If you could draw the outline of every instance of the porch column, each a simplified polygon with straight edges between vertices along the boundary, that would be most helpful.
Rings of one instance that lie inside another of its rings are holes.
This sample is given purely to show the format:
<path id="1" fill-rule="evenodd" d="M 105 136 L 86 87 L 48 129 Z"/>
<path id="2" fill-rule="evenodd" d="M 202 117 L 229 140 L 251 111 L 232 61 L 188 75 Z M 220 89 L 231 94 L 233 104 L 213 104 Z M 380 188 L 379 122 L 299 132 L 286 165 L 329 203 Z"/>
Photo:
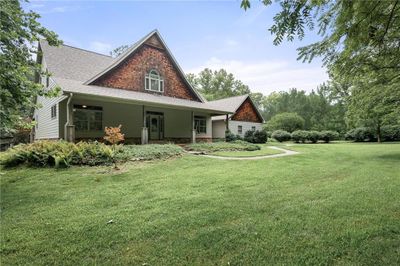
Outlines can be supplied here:
<path id="1" fill-rule="evenodd" d="M 194 113 L 192 110 L 191 115 L 191 141 L 192 143 L 196 143 L 196 132 L 194 120 Z"/>
<path id="2" fill-rule="evenodd" d="M 229 116 L 230 115 L 226 114 L 226 131 L 230 130 L 229 129 Z"/>
<path id="3" fill-rule="evenodd" d="M 70 142 L 74 142 L 75 140 L 75 125 L 73 125 L 73 109 L 71 105 L 71 102 L 73 95 L 74 94 L 70 93 L 66 106 L 67 110 L 67 120 L 64 126 L 64 140 Z"/>
<path id="4" fill-rule="evenodd" d="M 141 144 L 148 144 L 148 130 L 146 126 L 146 118 L 145 107 L 143 104 L 142 109 L 142 115 L 143 121 L 141 137 Z"/>

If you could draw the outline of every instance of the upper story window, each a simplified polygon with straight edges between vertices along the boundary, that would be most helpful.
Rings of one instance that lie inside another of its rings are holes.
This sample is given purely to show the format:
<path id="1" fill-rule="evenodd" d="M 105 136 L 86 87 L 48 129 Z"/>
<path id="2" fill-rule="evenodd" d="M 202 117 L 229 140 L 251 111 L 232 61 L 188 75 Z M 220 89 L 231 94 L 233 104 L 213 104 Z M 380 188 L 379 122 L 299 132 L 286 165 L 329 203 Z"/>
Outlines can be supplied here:
<path id="1" fill-rule="evenodd" d="M 150 91 L 159 92 L 163 92 L 164 90 L 164 81 L 163 79 L 157 71 L 153 69 L 154 70 L 150 70 L 149 73 L 146 74 L 145 79 L 145 89 Z"/>

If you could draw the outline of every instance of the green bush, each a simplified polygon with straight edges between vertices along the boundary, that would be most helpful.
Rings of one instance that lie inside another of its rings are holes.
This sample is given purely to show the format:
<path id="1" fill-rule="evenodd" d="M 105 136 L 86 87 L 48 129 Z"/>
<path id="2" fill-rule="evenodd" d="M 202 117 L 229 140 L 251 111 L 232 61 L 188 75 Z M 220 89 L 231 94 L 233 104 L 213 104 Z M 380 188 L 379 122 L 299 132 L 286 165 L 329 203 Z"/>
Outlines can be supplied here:
<path id="1" fill-rule="evenodd" d="M 279 142 L 288 141 L 291 139 L 291 134 L 289 132 L 282 130 L 277 130 L 272 133 L 271 137 L 275 139 Z"/>
<path id="2" fill-rule="evenodd" d="M 225 132 L 225 139 L 228 143 L 229 142 L 237 140 L 237 135 L 234 134 L 228 130 Z"/>
<path id="3" fill-rule="evenodd" d="M 388 125 L 386 126 L 382 126 L 381 129 L 381 133 L 383 141 L 400 141 L 400 125 Z"/>
<path id="4" fill-rule="evenodd" d="M 191 151 L 206 152 L 228 151 L 248 151 L 261 150 L 260 146 L 245 141 L 237 140 L 236 141 L 228 142 L 205 143 L 198 143 L 190 144 L 186 146 L 186 149 Z"/>
<path id="5" fill-rule="evenodd" d="M 282 130 L 290 132 L 304 128 L 304 126 L 305 122 L 303 118 L 296 113 L 281 113 L 274 116 L 268 121 L 266 126 L 268 130 Z"/>
<path id="6" fill-rule="evenodd" d="M 307 136 L 307 140 L 313 143 L 316 143 L 320 138 L 320 132 L 316 131 L 308 131 Z"/>
<path id="7" fill-rule="evenodd" d="M 335 131 L 331 131 L 327 130 L 329 131 L 321 131 L 320 134 L 320 138 L 318 138 L 326 143 L 328 143 L 333 140 L 337 140 L 339 137 L 339 133 Z"/>
<path id="8" fill-rule="evenodd" d="M 250 130 L 248 131 L 246 131 L 244 135 L 244 141 L 251 142 L 249 143 L 254 143 L 254 132 L 256 131 Z"/>
<path id="9" fill-rule="evenodd" d="M 110 146 L 97 142 L 80 142 L 76 144 L 63 141 L 37 141 L 30 144 L 20 144 L 6 151 L 1 158 L 1 163 L 7 167 L 16 166 L 22 164 L 41 167 L 49 166 L 53 167 L 68 167 L 71 165 L 88 165 L 92 166 L 99 165 L 110 165 L 116 162 L 132 160 L 146 160 L 166 158 L 179 155 L 183 153 L 183 148 L 172 144 L 166 145 L 131 145 L 121 146 L 123 145 Z"/>
<path id="10" fill-rule="evenodd" d="M 298 131 L 294 131 L 291 135 L 292 140 L 298 143 L 300 142 L 305 143 L 305 141 L 309 139 L 309 133 L 308 131 L 300 130 L 296 130 Z"/>
<path id="11" fill-rule="evenodd" d="M 351 130 L 346 133 L 345 138 L 347 140 L 352 140 L 356 142 L 373 141 L 377 140 L 376 139 L 374 131 L 370 128 L 364 127 L 360 127 Z"/>
<path id="12" fill-rule="evenodd" d="M 117 161 L 137 160 L 145 160 L 164 159 L 181 155 L 183 153 L 183 149 L 179 146 L 172 144 L 149 144 L 147 145 L 126 145 L 122 146 L 120 152 L 116 156 Z"/>
<path id="13" fill-rule="evenodd" d="M 244 140 L 251 143 L 257 143 L 262 144 L 267 142 L 268 136 L 267 137 L 267 132 L 263 130 L 250 130 L 245 133 Z"/>

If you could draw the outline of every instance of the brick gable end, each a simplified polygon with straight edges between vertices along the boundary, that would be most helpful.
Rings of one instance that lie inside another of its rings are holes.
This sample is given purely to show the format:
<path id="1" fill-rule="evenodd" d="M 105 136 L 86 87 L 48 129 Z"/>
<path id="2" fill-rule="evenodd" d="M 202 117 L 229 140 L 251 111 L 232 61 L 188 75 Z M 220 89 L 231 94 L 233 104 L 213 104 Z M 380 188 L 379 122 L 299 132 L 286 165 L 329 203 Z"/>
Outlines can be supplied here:
<path id="1" fill-rule="evenodd" d="M 261 118 L 259 116 L 255 107 L 251 102 L 249 99 L 246 99 L 238 109 L 231 119 L 237 121 L 243 121 L 261 123 L 263 122 Z"/>
<path id="2" fill-rule="evenodd" d="M 132 54 L 125 59 L 121 64 L 90 84 L 101 86 L 150 93 L 154 93 L 145 90 L 145 75 L 152 69 L 157 70 L 164 79 L 164 91 L 163 95 L 195 101 L 200 101 L 200 100 L 185 82 L 176 68 L 169 56 L 167 52 L 155 36 L 153 36 L 148 40 Z"/>

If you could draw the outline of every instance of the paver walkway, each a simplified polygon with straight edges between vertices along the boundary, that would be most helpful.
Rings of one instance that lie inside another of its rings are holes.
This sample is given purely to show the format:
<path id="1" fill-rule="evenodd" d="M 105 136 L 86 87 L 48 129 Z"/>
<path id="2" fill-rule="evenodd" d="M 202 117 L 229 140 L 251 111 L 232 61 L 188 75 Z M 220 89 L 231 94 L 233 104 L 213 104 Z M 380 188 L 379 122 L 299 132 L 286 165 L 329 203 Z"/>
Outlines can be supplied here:
<path id="1" fill-rule="evenodd" d="M 249 157 L 229 157 L 213 155 L 199 154 L 201 156 L 218 159 L 229 160 L 256 160 L 270 158 L 275 158 L 289 156 L 299 154 L 299 152 L 288 150 L 274 146 L 267 147 L 273 149 L 281 151 L 284 153 L 270 155 L 266 155 Z"/>

